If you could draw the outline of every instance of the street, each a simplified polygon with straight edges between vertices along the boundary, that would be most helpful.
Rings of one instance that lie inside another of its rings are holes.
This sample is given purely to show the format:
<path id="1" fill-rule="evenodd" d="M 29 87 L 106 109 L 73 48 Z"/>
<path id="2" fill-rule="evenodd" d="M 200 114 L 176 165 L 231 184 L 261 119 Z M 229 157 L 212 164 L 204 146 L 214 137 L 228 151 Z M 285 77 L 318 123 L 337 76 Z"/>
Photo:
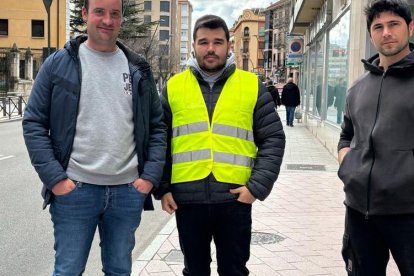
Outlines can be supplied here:
<path id="1" fill-rule="evenodd" d="M 42 185 L 30 162 L 23 140 L 21 124 L 21 120 L 0 123 L 0 185 L 1 189 L 0 198 L 0 243 L 2 248 L 0 252 L 0 258 L 3 262 L 0 266 L 0 274 L 5 276 L 14 275 L 24 276 L 51 275 L 53 270 L 54 255 L 53 244 L 53 228 L 48 210 L 42 210 L 42 199 L 40 193 Z M 144 212 L 141 223 L 136 235 L 137 244 L 133 252 L 133 260 L 139 256 L 170 218 L 160 207 L 160 202 L 155 201 L 155 212 Z M 100 253 L 97 235 L 89 257 L 87 268 L 84 275 L 89 276 L 102 275 L 101 268 Z"/>

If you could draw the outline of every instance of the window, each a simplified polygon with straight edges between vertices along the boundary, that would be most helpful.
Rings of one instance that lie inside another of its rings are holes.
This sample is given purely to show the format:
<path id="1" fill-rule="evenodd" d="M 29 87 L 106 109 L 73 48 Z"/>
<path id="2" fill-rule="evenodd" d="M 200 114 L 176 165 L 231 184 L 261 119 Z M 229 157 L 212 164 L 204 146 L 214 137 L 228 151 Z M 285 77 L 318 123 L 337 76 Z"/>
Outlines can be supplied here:
<path id="1" fill-rule="evenodd" d="M 181 8 L 181 16 L 188 16 L 188 5 L 182 5 Z"/>
<path id="2" fill-rule="evenodd" d="M 160 26 L 169 27 L 169 25 L 170 17 L 168 16 L 160 16 Z"/>
<path id="3" fill-rule="evenodd" d="M 32 20 L 32 37 L 44 37 L 44 20 Z"/>
<path id="4" fill-rule="evenodd" d="M 259 41 L 259 49 L 265 49 L 265 42 L 261 41 Z"/>
<path id="5" fill-rule="evenodd" d="M 168 1 L 160 1 L 160 11 L 163 12 L 170 12 L 170 2 Z"/>
<path id="6" fill-rule="evenodd" d="M 169 39 L 169 31 L 167 30 L 160 30 L 159 33 L 159 39 L 160 41 L 164 41 Z"/>
<path id="7" fill-rule="evenodd" d="M 8 19 L 0 19 L 0 35 L 3 36 L 7 36 L 8 34 Z"/>
<path id="8" fill-rule="evenodd" d="M 144 1 L 144 11 L 147 12 L 151 11 L 152 9 L 152 2 L 150 1 Z"/>
<path id="9" fill-rule="evenodd" d="M 249 36 L 249 28 L 247 27 L 245 27 L 243 33 L 243 35 L 246 36 L 244 37 Z"/>
<path id="10" fill-rule="evenodd" d="M 26 65 L 25 60 L 19 60 L 19 75 L 20 79 L 26 79 L 25 72 L 25 67 Z"/>
<path id="11" fill-rule="evenodd" d="M 249 41 L 243 41 L 243 50 L 242 48 L 243 52 L 244 53 L 248 53 L 249 51 Z"/>
<path id="12" fill-rule="evenodd" d="M 151 15 L 144 15 L 144 23 L 151 23 L 152 20 Z"/>
<path id="13" fill-rule="evenodd" d="M 243 59 L 243 70 L 248 71 L 248 59 Z"/>
<path id="14" fill-rule="evenodd" d="M 169 55 L 169 45 L 167 44 L 163 45 L 165 44 L 161 44 L 160 46 L 159 44 L 159 51 L 160 55 Z"/>

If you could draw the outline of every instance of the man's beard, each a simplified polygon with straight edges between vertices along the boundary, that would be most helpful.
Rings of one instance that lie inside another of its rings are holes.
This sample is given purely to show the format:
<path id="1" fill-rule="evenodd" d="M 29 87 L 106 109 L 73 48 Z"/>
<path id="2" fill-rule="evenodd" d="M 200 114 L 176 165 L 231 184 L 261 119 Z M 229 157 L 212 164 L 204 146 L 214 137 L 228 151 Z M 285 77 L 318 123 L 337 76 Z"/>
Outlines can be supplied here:
<path id="1" fill-rule="evenodd" d="M 379 51 L 382 55 L 388 57 L 397 55 L 402 52 L 402 51 L 406 49 L 406 48 L 409 44 L 409 43 L 408 39 L 407 41 L 403 46 L 393 49 L 389 49 L 389 50 L 381 48 L 380 47 Z"/>
<path id="2" fill-rule="evenodd" d="M 213 68 L 207 68 L 206 66 L 202 65 L 200 66 L 200 70 L 201 69 L 206 72 L 209 73 L 215 73 L 221 70 L 225 67 L 225 63 L 222 64 L 217 66 Z"/>

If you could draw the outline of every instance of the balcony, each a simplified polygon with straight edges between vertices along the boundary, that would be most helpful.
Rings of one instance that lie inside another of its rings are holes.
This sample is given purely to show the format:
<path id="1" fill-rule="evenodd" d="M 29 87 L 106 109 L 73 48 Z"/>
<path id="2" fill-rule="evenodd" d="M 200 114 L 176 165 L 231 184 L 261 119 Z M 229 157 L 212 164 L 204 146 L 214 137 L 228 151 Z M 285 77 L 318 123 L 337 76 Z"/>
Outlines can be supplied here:
<path id="1" fill-rule="evenodd" d="M 290 22 L 290 26 L 289 28 L 291 33 L 298 33 L 305 34 L 306 29 L 309 25 L 314 19 L 318 13 L 325 1 L 326 0 L 297 0 L 294 9 L 294 13 L 293 17 Z"/>

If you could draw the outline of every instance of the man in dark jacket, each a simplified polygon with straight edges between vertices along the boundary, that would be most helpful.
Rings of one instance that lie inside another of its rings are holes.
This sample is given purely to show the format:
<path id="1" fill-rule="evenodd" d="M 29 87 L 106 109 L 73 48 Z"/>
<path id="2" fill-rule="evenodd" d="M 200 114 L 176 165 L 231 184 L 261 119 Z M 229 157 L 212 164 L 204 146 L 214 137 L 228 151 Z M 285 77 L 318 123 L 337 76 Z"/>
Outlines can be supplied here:
<path id="1" fill-rule="evenodd" d="M 266 87 L 268 91 L 271 95 L 276 106 L 277 107 L 281 105 L 281 101 L 278 89 L 276 89 L 276 88 L 271 80 L 270 80 L 266 83 Z"/>
<path id="2" fill-rule="evenodd" d="M 349 275 L 385 275 L 390 251 L 402 275 L 414 275 L 414 159 L 413 155 L 414 143 L 413 123 L 414 119 L 413 105 L 414 79 L 414 58 L 413 45 L 408 44 L 414 28 L 409 5 L 403 0 L 374 0 L 369 3 L 365 10 L 367 18 L 367 27 L 373 44 L 379 53 L 363 63 L 367 72 L 350 87 L 346 100 L 346 107 L 338 149 L 338 159 L 341 165 L 338 174 L 344 184 L 346 212 L 344 241 L 342 253 Z"/>
<path id="3" fill-rule="evenodd" d="M 46 206 L 49 202 L 55 237 L 55 263 L 53 275 L 82 275 L 97 226 L 100 234 L 103 270 L 105 275 L 131 275 L 131 254 L 135 241 L 135 231 L 139 225 L 144 202 L 152 206 L 149 191 L 158 187 L 165 161 L 166 139 L 166 127 L 162 120 L 162 109 L 149 65 L 141 58 L 117 42 L 122 16 L 122 0 L 91 0 L 86 2 L 81 12 L 87 25 L 88 36 L 82 36 L 67 43 L 63 49 L 56 52 L 46 60 L 37 76 L 23 119 L 24 137 L 31 161 L 44 185 L 43 194 Z"/>
<path id="4" fill-rule="evenodd" d="M 185 259 L 184 275 L 201 276 L 210 275 L 211 252 L 210 245 L 212 238 L 216 244 L 218 271 L 219 275 L 249 275 L 246 266 L 250 253 L 251 227 L 251 208 L 255 199 L 264 200 L 270 193 L 279 173 L 285 146 L 285 135 L 271 95 L 267 92 L 265 87 L 254 74 L 236 69 L 234 57 L 230 52 L 229 31 L 223 19 L 213 15 L 206 15 L 196 21 L 193 33 L 194 56 L 188 61 L 189 69 L 171 78 L 163 92 L 162 102 L 169 132 L 166 169 L 163 179 L 165 185 L 159 195 L 162 199 L 163 209 L 169 213 L 175 212 L 181 248 Z"/>
<path id="5" fill-rule="evenodd" d="M 285 104 L 286 110 L 286 116 L 287 126 L 289 126 L 293 127 L 294 116 L 296 107 L 300 105 L 300 92 L 298 86 L 294 83 L 293 82 L 293 78 L 288 78 L 286 85 L 283 88 L 282 93 L 282 97 L 281 101 L 284 106 Z"/>

